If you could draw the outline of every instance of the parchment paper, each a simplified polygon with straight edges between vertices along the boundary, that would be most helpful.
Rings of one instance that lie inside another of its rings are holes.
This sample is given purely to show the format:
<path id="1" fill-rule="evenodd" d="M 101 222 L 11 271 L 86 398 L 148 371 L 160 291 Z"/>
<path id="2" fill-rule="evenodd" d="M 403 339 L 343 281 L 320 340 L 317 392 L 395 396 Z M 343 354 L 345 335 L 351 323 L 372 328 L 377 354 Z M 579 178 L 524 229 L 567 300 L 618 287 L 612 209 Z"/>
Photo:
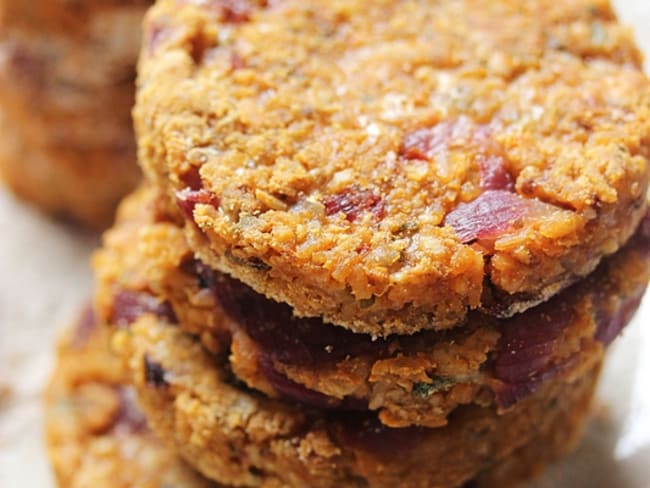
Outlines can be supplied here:
<path id="1" fill-rule="evenodd" d="M 55 337 L 72 320 L 91 293 L 92 278 L 88 265 L 89 254 L 97 244 L 97 238 L 54 223 L 0 189 L 0 488 L 50 488 L 54 486 L 43 446 L 40 392 L 52 368 Z M 543 478 L 534 483 L 535 488 L 650 488 L 650 296 L 646 297 L 634 322 L 612 346 L 600 386 L 598 397 L 585 437 L 573 455 L 549 469 Z M 650 53 L 650 0 L 621 0 L 614 3 L 624 22 L 633 25 L 639 42 L 646 53 Z"/>

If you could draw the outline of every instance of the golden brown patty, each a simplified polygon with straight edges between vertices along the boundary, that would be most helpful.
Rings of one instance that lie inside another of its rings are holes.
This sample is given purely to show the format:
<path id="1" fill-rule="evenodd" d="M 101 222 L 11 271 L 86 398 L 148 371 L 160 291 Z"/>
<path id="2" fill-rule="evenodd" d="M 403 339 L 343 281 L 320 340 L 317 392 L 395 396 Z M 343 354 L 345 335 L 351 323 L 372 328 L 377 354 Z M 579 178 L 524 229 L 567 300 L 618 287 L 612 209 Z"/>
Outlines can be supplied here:
<path id="1" fill-rule="evenodd" d="M 313 319 L 295 318 L 289 307 L 263 297 L 241 283 L 212 270 L 194 258 L 180 227 L 160 213 L 157 191 L 145 187 L 123 202 L 116 226 L 105 235 L 103 247 L 94 260 L 98 282 L 97 299 L 100 315 L 111 323 L 126 327 L 144 311 L 177 319 L 184 330 L 200 337 L 204 345 L 218 354 L 224 341 L 230 344 L 229 364 L 238 379 L 272 397 L 282 397 L 325 408 L 368 408 L 378 411 L 381 422 L 393 427 L 420 425 L 434 427 L 445 425 L 452 410 L 463 404 L 496 405 L 503 411 L 540 388 L 543 383 L 557 377 L 576 378 L 600 360 L 606 347 L 627 323 L 638 306 L 650 276 L 650 229 L 641 228 L 623 250 L 606 259 L 593 274 L 545 303 L 507 320 L 473 313 L 464 327 L 444 332 L 425 331 L 411 336 L 393 336 L 379 340 Z"/>
<path id="2" fill-rule="evenodd" d="M 160 0 L 147 16 L 135 115 L 141 163 L 148 174 L 181 209 L 192 248 L 208 266 L 233 275 L 263 294 L 291 305 L 298 315 L 317 316 L 359 332 L 383 336 L 461 324 L 469 309 L 483 309 L 505 317 L 541 302 L 594 269 L 602 257 L 616 251 L 631 236 L 645 212 L 649 170 L 650 84 L 639 68 L 641 59 L 628 29 L 619 25 L 607 1 L 500 0 L 368 1 L 285 0 L 276 2 L 186 2 Z"/>
<path id="3" fill-rule="evenodd" d="M 107 335 L 95 324 L 91 313 L 87 311 L 60 344 L 56 369 L 45 395 L 46 411 L 46 434 L 48 451 L 60 488 L 159 488 L 163 487 L 194 488 L 217 488 L 217 484 L 208 481 L 192 471 L 170 450 L 164 447 L 147 428 L 146 421 L 135 402 L 134 391 L 126 383 L 126 373 L 117 357 L 109 353 Z"/>
<path id="4" fill-rule="evenodd" d="M 518 450 L 539 449 L 539 457 L 534 457 L 520 470 L 528 476 L 548 460 L 569 448 L 582 428 L 597 375 L 597 366 L 570 384 L 560 379 L 546 382 L 542 388 L 500 416 L 494 409 L 471 406 L 458 408 L 447 426 L 435 429 L 419 428 L 391 429 L 381 425 L 374 414 L 366 411 L 350 412 L 314 409 L 268 398 L 241 385 L 229 370 L 226 357 L 208 354 L 199 343 L 174 323 L 146 312 L 130 326 L 117 332 L 113 343 L 127 363 L 141 405 L 152 428 L 191 464 L 208 477 L 223 483 L 245 486 L 302 487 L 456 487 L 499 465 L 508 463 Z"/>
<path id="5" fill-rule="evenodd" d="M 111 222 L 114 209 L 120 197 L 133 188 L 140 176 L 135 161 L 135 144 L 130 113 L 134 97 L 135 64 L 141 36 L 140 26 L 147 0 L 99 2 L 85 1 L 80 2 L 46 1 L 28 2 L 1 0 L 0 5 L 0 96 L 3 136 L 0 146 L 0 176 L 15 193 L 53 214 L 65 215 L 92 227 L 103 227 Z"/>

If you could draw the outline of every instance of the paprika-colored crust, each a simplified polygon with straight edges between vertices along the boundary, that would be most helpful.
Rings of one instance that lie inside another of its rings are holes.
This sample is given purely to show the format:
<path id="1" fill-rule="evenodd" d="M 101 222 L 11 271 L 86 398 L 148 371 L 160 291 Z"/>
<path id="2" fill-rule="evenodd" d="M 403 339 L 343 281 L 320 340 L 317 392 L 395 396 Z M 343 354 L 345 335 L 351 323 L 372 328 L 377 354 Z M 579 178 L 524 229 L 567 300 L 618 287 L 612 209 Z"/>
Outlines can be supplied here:
<path id="1" fill-rule="evenodd" d="M 606 0 L 588 0 L 560 3 L 551 0 L 375 1 L 269 0 L 235 2 L 160 0 L 146 17 L 135 116 L 141 166 L 184 217 L 191 246 L 203 262 L 242 281 L 259 292 L 292 306 L 299 316 L 315 316 L 362 333 L 384 336 L 460 325 L 472 308 L 507 317 L 545 300 L 592 271 L 603 257 L 617 251 L 633 233 L 645 212 L 649 172 L 650 84 L 640 69 L 641 58 L 628 29 L 620 25 Z"/>

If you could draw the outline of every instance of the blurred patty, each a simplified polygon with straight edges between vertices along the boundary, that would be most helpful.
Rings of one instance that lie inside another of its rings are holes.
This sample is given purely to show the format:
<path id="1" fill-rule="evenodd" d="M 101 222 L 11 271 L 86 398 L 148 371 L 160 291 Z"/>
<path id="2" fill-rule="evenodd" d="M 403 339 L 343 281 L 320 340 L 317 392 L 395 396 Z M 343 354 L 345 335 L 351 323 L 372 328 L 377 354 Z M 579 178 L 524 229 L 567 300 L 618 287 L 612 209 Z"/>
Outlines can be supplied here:
<path id="1" fill-rule="evenodd" d="M 45 394 L 46 438 L 48 452 L 60 488 L 134 488 L 180 487 L 185 488 L 218 488 L 217 484 L 207 481 L 192 471 L 169 449 L 163 446 L 147 426 L 146 420 L 135 402 L 134 390 L 126 383 L 128 376 L 119 359 L 109 352 L 107 334 L 96 324 L 92 312 L 86 311 L 64 337 L 59 347 L 57 363 L 51 380 Z"/>
<path id="2" fill-rule="evenodd" d="M 0 175 L 14 192 L 51 213 L 68 217 L 95 228 L 104 227 L 111 222 L 114 209 L 121 196 L 133 188 L 140 176 L 135 161 L 135 144 L 130 113 L 134 97 L 135 65 L 141 37 L 141 22 L 148 0 L 83 2 L 46 1 L 28 2 L 1 0 L 0 5 L 0 100 L 4 138 L 0 142 Z"/>

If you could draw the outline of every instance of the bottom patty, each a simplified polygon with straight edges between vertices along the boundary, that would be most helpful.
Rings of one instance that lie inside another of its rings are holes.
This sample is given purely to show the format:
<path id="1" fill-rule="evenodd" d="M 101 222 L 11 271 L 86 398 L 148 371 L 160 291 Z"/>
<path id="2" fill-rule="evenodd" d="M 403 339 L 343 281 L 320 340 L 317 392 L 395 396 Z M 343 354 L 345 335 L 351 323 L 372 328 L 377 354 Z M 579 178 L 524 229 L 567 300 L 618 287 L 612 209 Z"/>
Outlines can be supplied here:
<path id="1" fill-rule="evenodd" d="M 96 325 L 92 312 L 86 311 L 75 326 L 66 336 L 59 347 L 57 365 L 45 395 L 47 449 L 60 488 L 161 488 L 218 488 L 217 484 L 206 480 L 192 470 L 171 450 L 165 447 L 148 428 L 146 420 L 136 403 L 134 391 L 126 382 L 126 372 L 118 358 L 109 352 L 107 335 Z"/>
<path id="2" fill-rule="evenodd" d="M 223 483 L 245 486 L 345 487 L 455 487 L 478 478 L 489 486 L 489 479 L 498 479 L 500 471 L 514 470 L 528 476 L 570 447 L 581 430 L 587 414 L 600 363 L 572 382 L 560 378 L 548 381 L 536 392 L 502 415 L 493 408 L 470 406 L 459 407 L 451 416 L 447 426 L 439 428 L 414 427 L 397 429 L 382 426 L 375 413 L 368 411 L 323 410 L 271 398 L 248 388 L 231 373 L 226 354 L 209 354 L 197 339 L 186 333 L 172 320 L 145 312 L 129 326 L 114 332 L 114 346 L 126 362 L 142 408 L 153 430 L 162 438 L 171 443 L 184 458 L 206 476 Z M 511 459 L 523 459 L 510 468 Z"/>
<path id="3" fill-rule="evenodd" d="M 59 486 L 63 488 L 88 487 L 133 488 L 217 488 L 224 485 L 208 481 L 193 471 L 168 447 L 164 446 L 148 428 L 144 416 L 136 402 L 134 389 L 127 382 L 128 373 L 115 355 L 110 352 L 107 331 L 98 327 L 93 315 L 88 309 L 60 343 L 56 367 L 45 395 L 47 446 Z M 563 454 L 573 444 L 581 429 L 581 417 L 586 411 L 589 398 L 589 383 L 582 386 L 582 403 L 577 402 L 562 415 L 558 416 L 549 429 L 543 429 L 525 445 L 514 451 L 506 458 L 492 464 L 462 486 L 470 488 L 514 487 L 539 473 L 543 466 Z M 258 485 L 273 486 L 273 479 L 260 478 Z M 150 382 L 156 374 L 150 373 Z"/>

